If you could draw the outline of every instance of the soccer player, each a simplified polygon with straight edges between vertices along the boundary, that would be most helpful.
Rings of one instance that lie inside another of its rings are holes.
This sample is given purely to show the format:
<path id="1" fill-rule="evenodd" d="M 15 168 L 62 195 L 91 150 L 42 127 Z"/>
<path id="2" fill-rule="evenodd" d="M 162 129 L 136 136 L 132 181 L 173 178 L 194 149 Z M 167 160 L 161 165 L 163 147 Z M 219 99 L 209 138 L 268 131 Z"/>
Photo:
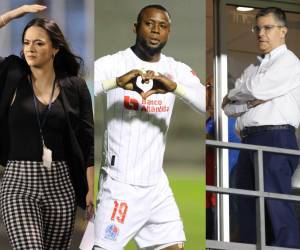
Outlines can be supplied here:
<path id="1" fill-rule="evenodd" d="M 170 33 L 171 20 L 168 12 L 162 5 L 148 5 L 141 10 L 134 25 L 134 31 L 136 35 L 136 41 L 133 46 L 117 53 L 100 58 L 95 63 L 95 95 L 106 93 L 106 126 L 104 137 L 102 167 L 100 179 L 100 190 L 97 198 L 98 202 L 95 220 L 95 249 L 120 250 L 133 238 L 140 249 L 167 249 L 172 250 L 183 249 L 183 244 L 185 237 L 183 226 L 175 200 L 167 179 L 162 167 L 167 133 L 176 95 L 196 110 L 200 112 L 205 112 L 205 89 L 191 68 L 184 64 L 162 54 L 161 51 L 166 44 Z"/>

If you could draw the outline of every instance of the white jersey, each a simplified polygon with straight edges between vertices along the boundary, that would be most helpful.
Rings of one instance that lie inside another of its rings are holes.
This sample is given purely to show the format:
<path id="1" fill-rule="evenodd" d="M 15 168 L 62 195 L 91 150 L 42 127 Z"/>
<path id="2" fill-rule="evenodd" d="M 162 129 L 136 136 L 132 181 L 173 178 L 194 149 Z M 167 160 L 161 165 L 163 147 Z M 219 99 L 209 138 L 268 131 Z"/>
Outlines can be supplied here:
<path id="1" fill-rule="evenodd" d="M 175 95 L 172 93 L 151 95 L 145 102 L 137 92 L 121 89 L 123 88 L 115 88 L 107 92 L 106 115 L 106 127 L 104 135 L 102 167 L 112 178 L 125 183 L 136 185 L 146 186 L 155 185 L 161 177 L 163 171 L 162 167 L 168 129 L 175 99 Z M 199 111 L 205 112 L 205 89 L 191 69 L 186 65 L 176 61 L 172 58 L 161 55 L 159 62 L 145 62 L 138 58 L 130 48 L 112 55 L 108 55 L 99 59 L 95 62 L 95 95 L 104 92 L 102 82 L 122 75 L 134 69 L 152 70 L 163 74 L 184 88 L 185 93 L 182 99 Z"/>

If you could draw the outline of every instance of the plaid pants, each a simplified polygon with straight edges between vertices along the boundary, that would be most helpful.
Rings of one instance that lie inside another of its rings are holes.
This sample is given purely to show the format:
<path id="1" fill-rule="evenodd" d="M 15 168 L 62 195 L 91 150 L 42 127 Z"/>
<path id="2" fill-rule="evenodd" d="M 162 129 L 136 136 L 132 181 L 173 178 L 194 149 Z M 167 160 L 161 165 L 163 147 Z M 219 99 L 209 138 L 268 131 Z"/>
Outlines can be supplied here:
<path id="1" fill-rule="evenodd" d="M 74 224 L 76 208 L 75 199 L 75 195 L 68 171 L 68 167 L 64 161 L 59 161 L 53 162 L 50 170 L 43 166 L 41 162 L 27 161 L 9 161 L 6 168 L 0 188 L 0 210 L 4 224 L 7 230 L 12 247 L 18 250 L 28 249 L 33 250 L 44 250 L 53 249 L 60 250 L 69 249 Z"/>

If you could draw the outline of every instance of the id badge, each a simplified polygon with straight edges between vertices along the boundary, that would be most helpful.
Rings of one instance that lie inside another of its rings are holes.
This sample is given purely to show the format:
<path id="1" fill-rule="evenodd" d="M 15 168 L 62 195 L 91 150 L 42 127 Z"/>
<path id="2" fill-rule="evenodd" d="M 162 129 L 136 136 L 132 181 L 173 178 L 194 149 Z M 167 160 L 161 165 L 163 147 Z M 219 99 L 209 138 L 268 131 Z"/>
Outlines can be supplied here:
<path id="1" fill-rule="evenodd" d="M 52 157 L 52 151 L 49 149 L 44 145 L 43 148 L 43 154 L 42 158 L 43 162 L 43 165 L 49 170 L 51 169 Z"/>

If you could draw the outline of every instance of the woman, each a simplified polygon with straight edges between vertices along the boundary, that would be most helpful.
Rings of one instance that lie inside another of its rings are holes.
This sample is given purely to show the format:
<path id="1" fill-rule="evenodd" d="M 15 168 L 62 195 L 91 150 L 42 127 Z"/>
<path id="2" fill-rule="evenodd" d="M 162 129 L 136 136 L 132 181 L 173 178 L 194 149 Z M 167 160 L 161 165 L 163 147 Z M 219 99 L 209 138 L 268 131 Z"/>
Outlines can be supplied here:
<path id="1" fill-rule="evenodd" d="M 10 56 L 1 61 L 0 68 L 0 163 L 6 167 L 0 189 L 0 211 L 13 249 L 68 249 L 74 224 L 76 204 L 88 209 L 88 218 L 93 214 L 93 118 L 90 94 L 84 81 L 78 77 L 81 59 L 71 52 L 62 33 L 56 23 L 47 19 L 37 18 L 27 24 L 22 34 L 23 49 L 20 57 Z M 43 10 L 47 7 L 39 5 L 25 5 L 6 13 L 0 17 L 0 29 L 10 21 L 27 13 L 35 13 Z"/>

